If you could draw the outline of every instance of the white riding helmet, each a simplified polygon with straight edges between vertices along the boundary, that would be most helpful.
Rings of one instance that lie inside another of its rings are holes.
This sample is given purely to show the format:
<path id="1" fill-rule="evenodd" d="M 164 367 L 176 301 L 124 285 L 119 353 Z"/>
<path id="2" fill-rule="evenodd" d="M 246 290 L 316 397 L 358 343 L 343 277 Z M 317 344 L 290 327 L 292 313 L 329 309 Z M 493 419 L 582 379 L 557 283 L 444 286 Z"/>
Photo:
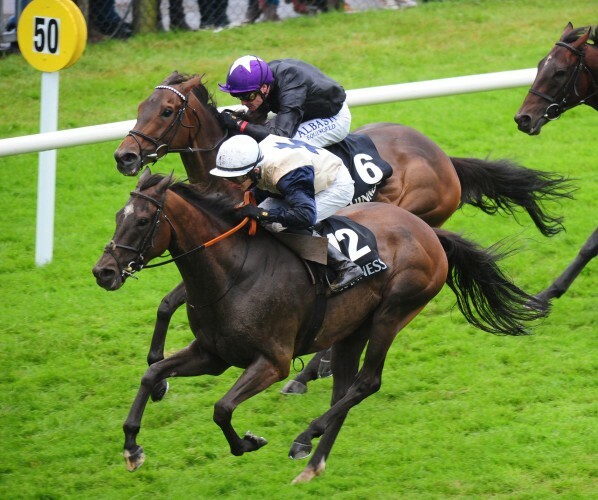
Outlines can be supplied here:
<path id="1" fill-rule="evenodd" d="M 224 142 L 219 149 L 216 159 L 217 168 L 212 169 L 210 173 L 217 176 L 224 177 L 234 177 L 246 174 L 256 166 L 264 159 L 259 145 L 256 140 L 246 135 L 236 135 Z"/>

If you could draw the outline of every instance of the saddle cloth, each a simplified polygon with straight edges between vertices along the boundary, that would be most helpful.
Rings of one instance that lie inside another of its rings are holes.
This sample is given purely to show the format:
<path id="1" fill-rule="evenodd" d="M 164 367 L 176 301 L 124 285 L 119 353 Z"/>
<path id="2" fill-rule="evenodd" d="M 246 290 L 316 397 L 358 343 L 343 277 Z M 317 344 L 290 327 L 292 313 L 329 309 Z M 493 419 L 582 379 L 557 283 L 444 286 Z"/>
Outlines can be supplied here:
<path id="1" fill-rule="evenodd" d="M 351 203 L 353 204 L 372 201 L 375 195 L 377 187 L 386 179 L 391 176 L 393 172 L 390 164 L 381 158 L 373 142 L 368 136 L 361 134 L 349 134 L 344 140 L 338 143 L 324 147 L 330 152 L 340 157 L 348 168 L 355 183 L 355 192 Z"/>
<path id="2" fill-rule="evenodd" d="M 319 233 L 328 238 L 328 242 L 333 245 L 351 260 L 361 267 L 365 278 L 386 270 L 388 267 L 381 259 L 378 252 L 376 239 L 373 233 L 365 227 L 346 217 L 335 215 L 324 220 L 318 225 L 317 229 Z"/>

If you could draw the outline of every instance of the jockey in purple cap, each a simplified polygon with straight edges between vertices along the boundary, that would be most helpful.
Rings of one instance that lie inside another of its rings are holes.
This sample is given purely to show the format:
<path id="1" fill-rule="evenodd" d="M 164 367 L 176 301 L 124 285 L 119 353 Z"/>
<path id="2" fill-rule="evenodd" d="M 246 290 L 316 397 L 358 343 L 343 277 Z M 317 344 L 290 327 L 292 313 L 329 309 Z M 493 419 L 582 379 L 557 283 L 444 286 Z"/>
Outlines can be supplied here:
<path id="1" fill-rule="evenodd" d="M 268 63 L 253 55 L 247 55 L 236 60 L 230 67 L 225 84 L 219 84 L 220 90 L 240 99 L 242 104 L 248 108 L 248 112 L 241 118 L 225 110 L 221 114 L 223 123 L 230 132 L 247 134 L 259 142 L 270 134 L 297 139 L 321 148 L 342 141 L 350 131 L 351 115 L 346 102 L 346 94 L 342 86 L 311 65 L 299 60 L 291 59 L 274 60 Z M 271 120 L 266 120 L 269 112 L 276 114 Z"/>

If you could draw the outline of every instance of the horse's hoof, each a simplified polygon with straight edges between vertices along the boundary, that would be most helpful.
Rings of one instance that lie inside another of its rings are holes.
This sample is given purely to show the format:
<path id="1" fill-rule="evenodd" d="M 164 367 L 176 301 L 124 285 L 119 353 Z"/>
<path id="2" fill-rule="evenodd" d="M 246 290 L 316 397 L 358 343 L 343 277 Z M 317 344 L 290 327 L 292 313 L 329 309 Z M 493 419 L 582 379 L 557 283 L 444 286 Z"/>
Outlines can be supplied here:
<path id="1" fill-rule="evenodd" d="M 295 380 L 291 380 L 286 384 L 280 392 L 283 394 L 297 394 L 295 395 L 303 394 L 307 392 L 307 386 L 304 384 Z"/>
<path id="2" fill-rule="evenodd" d="M 301 443 L 294 441 L 289 452 L 289 458 L 296 460 L 305 459 L 310 455 L 312 451 L 312 447 L 311 443 L 307 444 Z"/>
<path id="3" fill-rule="evenodd" d="M 152 401 L 156 402 L 160 401 L 164 398 L 167 393 L 169 389 L 169 383 L 163 379 L 162 381 L 154 386 L 151 393 L 151 397 Z"/>
<path id="4" fill-rule="evenodd" d="M 127 468 L 129 472 L 133 472 L 139 468 L 144 463 L 145 459 L 145 455 L 141 446 L 138 446 L 136 450 L 132 454 L 129 450 L 125 449 L 124 456 Z"/>
<path id="5" fill-rule="evenodd" d="M 294 479 L 293 478 L 292 484 L 306 483 L 310 481 L 316 476 L 313 470 L 311 469 L 307 469 L 303 471 Z"/>
<path id="6" fill-rule="evenodd" d="M 248 444 L 250 445 L 245 447 L 244 451 L 254 451 L 268 444 L 268 441 L 264 437 L 260 437 L 253 434 L 248 430 L 243 439 L 246 445 Z"/>
<path id="7" fill-rule="evenodd" d="M 539 294 L 526 302 L 524 305 L 525 308 L 536 311 L 545 315 L 549 313 L 551 306 L 549 299 L 546 298 Z"/>
<path id="8" fill-rule="evenodd" d="M 305 483 L 310 481 L 315 477 L 321 475 L 325 468 L 325 461 L 322 459 L 317 468 L 314 469 L 313 466 L 309 465 L 292 481 L 292 484 Z"/>
<path id="9" fill-rule="evenodd" d="M 318 377 L 321 378 L 325 378 L 329 377 L 333 375 L 332 373 L 330 360 L 326 360 L 322 359 L 320 362 L 318 369 Z"/>

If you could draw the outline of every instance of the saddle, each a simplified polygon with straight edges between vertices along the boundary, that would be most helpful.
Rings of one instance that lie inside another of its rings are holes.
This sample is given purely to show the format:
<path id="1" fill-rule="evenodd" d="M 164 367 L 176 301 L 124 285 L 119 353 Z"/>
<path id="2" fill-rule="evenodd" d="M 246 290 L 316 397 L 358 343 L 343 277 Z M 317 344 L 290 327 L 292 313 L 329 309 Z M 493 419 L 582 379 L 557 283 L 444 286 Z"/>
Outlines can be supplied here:
<path id="1" fill-rule="evenodd" d="M 332 244 L 346 256 L 362 268 L 364 278 L 353 286 L 357 285 L 369 277 L 386 270 L 387 266 L 379 257 L 375 235 L 367 228 L 344 216 L 332 216 L 319 223 L 317 229 L 323 237 L 281 232 L 272 235 L 300 257 L 304 263 L 310 276 L 316 292 L 316 300 L 312 313 L 310 326 L 301 340 L 300 346 L 295 353 L 295 357 L 307 353 L 321 327 L 325 315 L 328 297 L 330 293 L 328 285 L 333 279 L 333 271 L 326 265 L 328 243 Z"/>

